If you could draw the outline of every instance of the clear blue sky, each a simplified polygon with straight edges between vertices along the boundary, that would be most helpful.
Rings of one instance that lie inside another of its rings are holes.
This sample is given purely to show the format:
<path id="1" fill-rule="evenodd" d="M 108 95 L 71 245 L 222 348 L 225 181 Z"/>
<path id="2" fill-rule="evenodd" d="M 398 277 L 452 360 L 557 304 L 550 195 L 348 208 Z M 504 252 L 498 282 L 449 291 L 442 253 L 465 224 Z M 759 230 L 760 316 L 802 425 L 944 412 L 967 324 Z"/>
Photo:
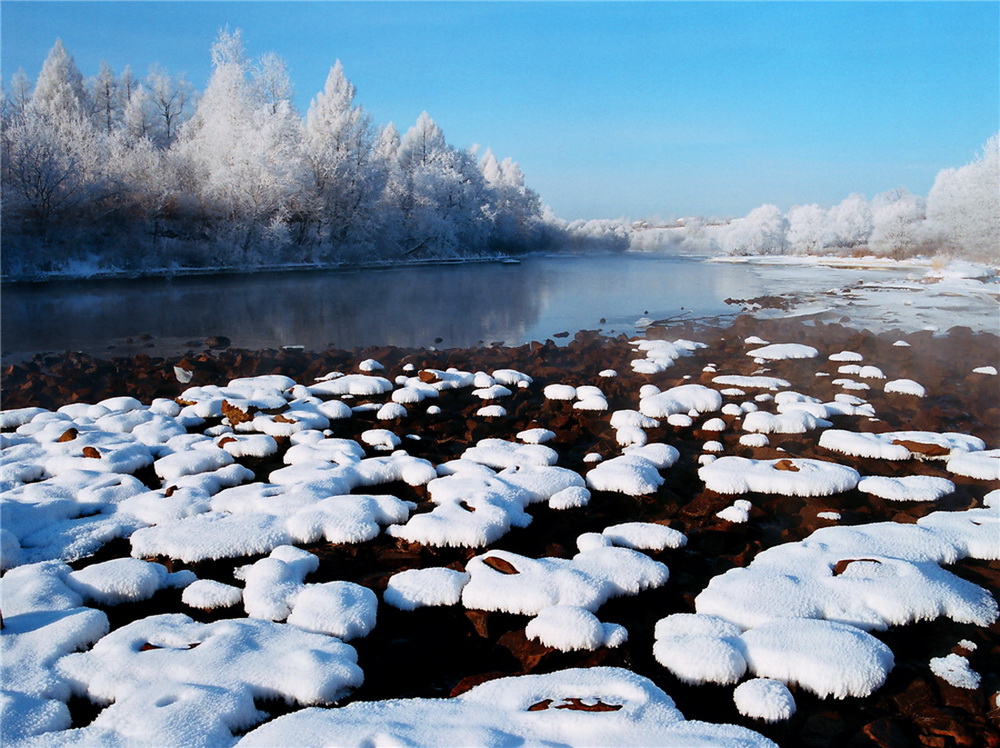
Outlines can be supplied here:
<path id="1" fill-rule="evenodd" d="M 775 3 L 725 2 L 18 2 L 0 2 L 4 81 L 20 66 L 34 79 L 56 37 L 60 36 L 85 76 L 93 76 L 104 59 L 119 73 L 127 63 L 141 75 L 155 62 L 203 87 L 210 72 L 209 47 L 221 26 L 241 27 L 250 55 L 273 51 L 287 60 L 303 114 L 337 57 L 358 89 L 358 100 L 381 125 L 391 120 L 404 131 L 425 108 L 457 147 L 478 143 L 521 163 L 529 184 L 564 218 L 741 215 L 761 203 L 831 205 L 854 191 L 869 196 L 901 185 L 925 195 L 939 169 L 968 162 L 1000 124 L 1000 2 Z"/>

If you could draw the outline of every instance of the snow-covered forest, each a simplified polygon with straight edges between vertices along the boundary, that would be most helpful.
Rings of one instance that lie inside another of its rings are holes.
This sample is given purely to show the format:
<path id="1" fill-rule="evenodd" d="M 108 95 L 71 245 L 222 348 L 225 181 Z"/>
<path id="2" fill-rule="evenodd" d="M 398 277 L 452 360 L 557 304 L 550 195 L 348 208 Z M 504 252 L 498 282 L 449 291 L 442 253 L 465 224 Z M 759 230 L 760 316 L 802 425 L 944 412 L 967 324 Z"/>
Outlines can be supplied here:
<path id="1" fill-rule="evenodd" d="M 616 219 L 566 222 L 556 217 L 526 185 L 520 167 L 509 158 L 499 159 L 489 150 L 455 148 L 426 111 L 402 134 L 391 122 L 379 127 L 355 100 L 356 91 L 338 60 L 304 116 L 292 106 L 293 87 L 282 58 L 272 53 L 248 60 L 240 31 L 221 30 L 211 50 L 213 73 L 201 93 L 184 78 L 154 65 L 145 78 L 104 65 L 94 77 L 86 80 L 59 39 L 55 42 L 34 84 L 21 69 L 4 84 L 2 102 L 3 275 L 7 278 L 43 277 L 52 274 L 157 273 L 191 269 L 255 268 L 404 262 L 421 259 L 485 257 L 541 250 L 676 251 L 731 255 L 820 254 L 878 255 L 897 258 L 938 253 L 975 260 L 992 260 L 1000 243 L 1000 135 L 993 136 L 970 164 L 940 171 L 926 199 L 900 187 L 869 199 L 854 193 L 832 207 L 797 205 L 786 212 L 768 203 L 731 222 L 688 218 L 666 228 Z"/>
<path id="2" fill-rule="evenodd" d="M 141 80 L 128 67 L 119 74 L 106 65 L 87 81 L 59 39 L 53 46 L 34 85 L 21 70 L 6 83 L 3 100 L 3 264 L 6 277 L 86 267 L 138 270 L 186 267 L 258 267 L 288 264 L 330 264 L 515 253 L 570 237 L 568 225 L 544 220 L 539 196 L 525 185 L 520 167 L 508 158 L 500 160 L 491 151 L 461 150 L 448 143 L 442 130 L 425 111 L 403 134 L 391 122 L 380 128 L 355 100 L 355 90 L 338 60 L 303 118 L 292 105 L 292 84 L 282 59 L 271 52 L 254 61 L 246 57 L 240 31 L 222 30 L 211 49 L 213 72 L 204 92 L 197 92 L 185 78 L 155 67 Z"/>
<path id="3" fill-rule="evenodd" d="M 763 204 L 741 218 L 726 222 L 707 222 L 699 218 L 681 220 L 678 226 L 663 230 L 636 230 L 631 243 L 634 249 L 656 250 L 673 245 L 701 252 L 737 255 L 827 254 L 872 255 L 901 259 L 921 255 L 939 254 L 979 261 L 996 261 L 1000 242 L 1000 133 L 991 137 L 973 161 L 961 167 L 940 170 L 926 199 L 902 187 L 881 193 L 870 199 L 855 193 L 828 209 L 815 204 L 795 205 L 784 214 L 777 205 Z"/>

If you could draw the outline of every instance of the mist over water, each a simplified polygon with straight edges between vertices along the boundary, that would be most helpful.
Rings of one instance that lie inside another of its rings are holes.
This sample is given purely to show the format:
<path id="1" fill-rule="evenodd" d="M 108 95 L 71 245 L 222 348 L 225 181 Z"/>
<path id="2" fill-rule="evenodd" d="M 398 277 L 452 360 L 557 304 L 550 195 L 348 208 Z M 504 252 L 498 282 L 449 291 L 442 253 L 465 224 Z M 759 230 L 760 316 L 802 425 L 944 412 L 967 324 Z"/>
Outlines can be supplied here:
<path id="1" fill-rule="evenodd" d="M 147 333 L 153 336 L 151 354 L 164 355 L 203 347 L 186 345 L 213 335 L 227 335 L 235 346 L 252 349 L 299 345 L 311 350 L 387 345 L 410 347 L 464 347 L 501 342 L 510 345 L 549 338 L 558 332 L 601 328 L 607 333 L 635 333 L 638 318 L 662 319 L 683 314 L 693 317 L 721 315 L 738 310 L 724 300 L 797 290 L 796 271 L 710 263 L 684 258 L 627 255 L 600 257 L 529 257 L 518 265 L 482 264 L 349 272 L 307 272 L 121 281 L 71 282 L 9 286 L 2 294 L 2 350 L 8 361 L 35 352 L 77 350 L 108 357 L 136 350 L 124 341 Z M 879 271 L 824 270 L 825 288 L 877 275 Z"/>

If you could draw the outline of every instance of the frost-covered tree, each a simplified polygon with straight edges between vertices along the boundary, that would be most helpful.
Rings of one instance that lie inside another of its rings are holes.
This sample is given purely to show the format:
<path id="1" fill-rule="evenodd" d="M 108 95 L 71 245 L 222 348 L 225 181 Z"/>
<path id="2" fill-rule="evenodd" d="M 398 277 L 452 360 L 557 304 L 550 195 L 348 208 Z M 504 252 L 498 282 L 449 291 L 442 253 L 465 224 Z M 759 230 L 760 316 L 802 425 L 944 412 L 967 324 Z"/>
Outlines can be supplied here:
<path id="1" fill-rule="evenodd" d="M 840 203 L 830 209 L 829 213 L 831 237 L 830 246 L 843 249 L 849 249 L 863 246 L 867 243 L 872 231 L 873 223 L 871 207 L 865 197 L 859 194 L 851 194 Z"/>
<path id="2" fill-rule="evenodd" d="M 263 54 L 251 71 L 252 81 L 258 96 L 264 104 L 271 108 L 272 113 L 276 113 L 281 103 L 291 101 L 294 95 L 294 89 L 284 59 L 275 53 L 270 52 Z"/>
<path id="3" fill-rule="evenodd" d="M 190 115 L 190 110 L 193 99 L 193 88 L 184 75 L 172 76 L 155 63 L 146 79 L 146 87 L 149 93 L 147 106 L 151 114 L 151 137 L 155 144 L 162 148 L 169 147 L 175 140 L 180 127 Z"/>
<path id="4" fill-rule="evenodd" d="M 493 224 L 494 244 L 507 250 L 525 248 L 537 235 L 538 223 L 541 218 L 541 204 L 537 194 L 525 186 L 524 176 L 518 164 L 507 158 L 502 161 L 497 160 L 491 149 L 487 149 L 478 166 L 486 182 L 487 201 L 482 208 Z"/>
<path id="5" fill-rule="evenodd" d="M 93 108 L 93 115 L 96 126 L 107 134 L 111 133 L 121 119 L 122 109 L 120 83 L 113 70 L 107 62 L 102 62 L 98 74 L 90 82 L 90 96 Z"/>
<path id="6" fill-rule="evenodd" d="M 332 249 L 339 248 L 344 251 L 371 251 L 376 238 L 373 233 L 382 184 L 377 175 L 373 133 L 370 118 L 354 101 L 356 89 L 345 76 L 341 62 L 337 60 L 329 71 L 323 90 L 312 99 L 305 121 L 305 147 L 316 205 L 320 234 Z"/>
<path id="7" fill-rule="evenodd" d="M 154 131 L 154 122 L 153 103 L 147 89 L 140 85 L 133 88 L 124 108 L 123 115 L 122 128 L 128 138 L 133 142 L 146 138 L 151 138 Z"/>
<path id="8" fill-rule="evenodd" d="M 103 212 L 108 194 L 105 171 L 107 163 L 106 144 L 94 127 L 82 76 L 61 41 L 57 40 L 46 59 L 29 102 L 21 116 L 3 127 L 3 174 L 5 222 L 12 216 L 21 217 L 36 234 L 49 239 L 56 224 L 87 213 L 92 217 L 99 217 Z"/>
<path id="9" fill-rule="evenodd" d="M 946 227 L 950 246 L 956 252 L 972 259 L 995 261 L 1000 243 L 1000 132 L 990 138 L 977 158 L 959 169 L 945 169 L 938 173 L 927 199 L 927 218 Z"/>
<path id="10" fill-rule="evenodd" d="M 815 204 L 793 206 L 786 216 L 788 224 L 787 239 L 788 247 L 792 252 L 808 254 L 820 252 L 832 243 L 832 233 L 827 210 Z"/>
<path id="11" fill-rule="evenodd" d="M 85 90 L 82 76 L 73 59 L 66 50 L 61 39 L 57 39 L 44 62 L 35 86 L 31 102 L 38 112 L 51 118 L 56 125 L 72 117 L 87 116 L 90 111 L 89 99 Z"/>
<path id="12" fill-rule="evenodd" d="M 926 207 L 924 199 L 902 187 L 876 195 L 871 201 L 872 221 L 873 229 L 868 241 L 870 248 L 878 254 L 902 257 L 928 250 L 940 238 L 937 231 L 926 221 Z"/>
<path id="13" fill-rule="evenodd" d="M 777 205 L 765 204 L 754 209 L 744 217 L 733 222 L 724 228 L 717 240 L 725 253 L 735 255 L 763 255 L 782 254 L 787 248 L 786 238 L 787 222 Z"/>
<path id="14" fill-rule="evenodd" d="M 240 32 L 223 29 L 212 46 L 212 76 L 200 97 L 182 76 L 171 76 L 155 65 L 143 82 L 127 66 L 118 78 L 106 63 L 87 84 L 60 40 L 51 49 L 34 89 L 22 70 L 10 80 L 2 102 L 4 262 L 13 256 L 11 248 L 44 247 L 49 260 L 93 250 L 109 261 L 130 266 L 141 260 L 124 248 L 145 247 L 158 262 L 192 262 L 252 265 L 294 259 L 364 259 L 377 255 L 395 258 L 478 253 L 498 248 L 511 251 L 536 240 L 544 224 L 537 195 L 526 186 L 518 164 L 489 154 L 477 163 L 476 149 L 462 150 L 448 144 L 440 127 L 424 112 L 403 138 L 391 124 L 378 131 L 355 100 L 355 91 L 338 60 L 304 120 L 291 105 L 292 85 L 282 58 L 270 53 L 253 62 L 246 57 Z"/>
<path id="15" fill-rule="evenodd" d="M 289 101 L 280 101 L 275 108 L 263 100 L 248 78 L 248 67 L 240 32 L 223 29 L 212 48 L 213 73 L 193 116 L 182 129 L 178 143 L 178 154 L 187 161 L 186 173 L 202 198 L 206 213 L 226 222 L 235 240 L 245 252 L 253 248 L 264 227 L 285 221 L 293 212 L 302 187 L 301 148 L 301 125 Z"/>
<path id="16" fill-rule="evenodd" d="M 449 255 L 459 255 L 480 250 L 490 236 L 490 221 L 481 208 L 486 202 L 485 182 L 472 152 L 456 150 L 447 144 L 443 131 L 424 111 L 400 141 L 399 161 L 403 176 L 401 205 L 405 227 L 404 254 L 414 254 L 421 250 L 429 250 Z"/>
<path id="17" fill-rule="evenodd" d="M 6 95 L 4 117 L 4 122 L 18 122 L 23 121 L 31 100 L 31 82 L 23 68 L 18 68 L 11 78 L 8 91 L 4 91 Z"/>

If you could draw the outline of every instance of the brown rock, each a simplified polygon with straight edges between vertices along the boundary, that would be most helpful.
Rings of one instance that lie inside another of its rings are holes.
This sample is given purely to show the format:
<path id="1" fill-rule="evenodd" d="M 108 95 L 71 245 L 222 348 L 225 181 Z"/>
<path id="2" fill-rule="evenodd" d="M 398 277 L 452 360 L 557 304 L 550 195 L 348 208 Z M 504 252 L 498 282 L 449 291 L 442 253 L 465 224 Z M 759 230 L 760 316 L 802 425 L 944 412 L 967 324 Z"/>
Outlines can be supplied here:
<path id="1" fill-rule="evenodd" d="M 509 562 L 501 558 L 493 556 L 488 556 L 483 559 L 483 561 L 486 565 L 503 574 L 511 575 L 519 573 L 518 569 Z"/>
<path id="2" fill-rule="evenodd" d="M 837 561 L 833 568 L 833 575 L 837 576 L 843 573 L 849 565 L 855 562 L 863 562 L 880 563 L 877 559 L 863 558 L 857 559 L 844 559 Z"/>
<path id="3" fill-rule="evenodd" d="M 876 746 L 880 748 L 902 748 L 909 745 L 908 738 L 901 728 L 893 721 L 886 718 L 882 718 L 869 723 L 863 727 L 863 734 Z"/>
<path id="4" fill-rule="evenodd" d="M 83 448 L 82 453 L 84 457 L 98 459 L 102 459 L 100 452 L 95 448 L 91 446 L 87 446 Z"/>

